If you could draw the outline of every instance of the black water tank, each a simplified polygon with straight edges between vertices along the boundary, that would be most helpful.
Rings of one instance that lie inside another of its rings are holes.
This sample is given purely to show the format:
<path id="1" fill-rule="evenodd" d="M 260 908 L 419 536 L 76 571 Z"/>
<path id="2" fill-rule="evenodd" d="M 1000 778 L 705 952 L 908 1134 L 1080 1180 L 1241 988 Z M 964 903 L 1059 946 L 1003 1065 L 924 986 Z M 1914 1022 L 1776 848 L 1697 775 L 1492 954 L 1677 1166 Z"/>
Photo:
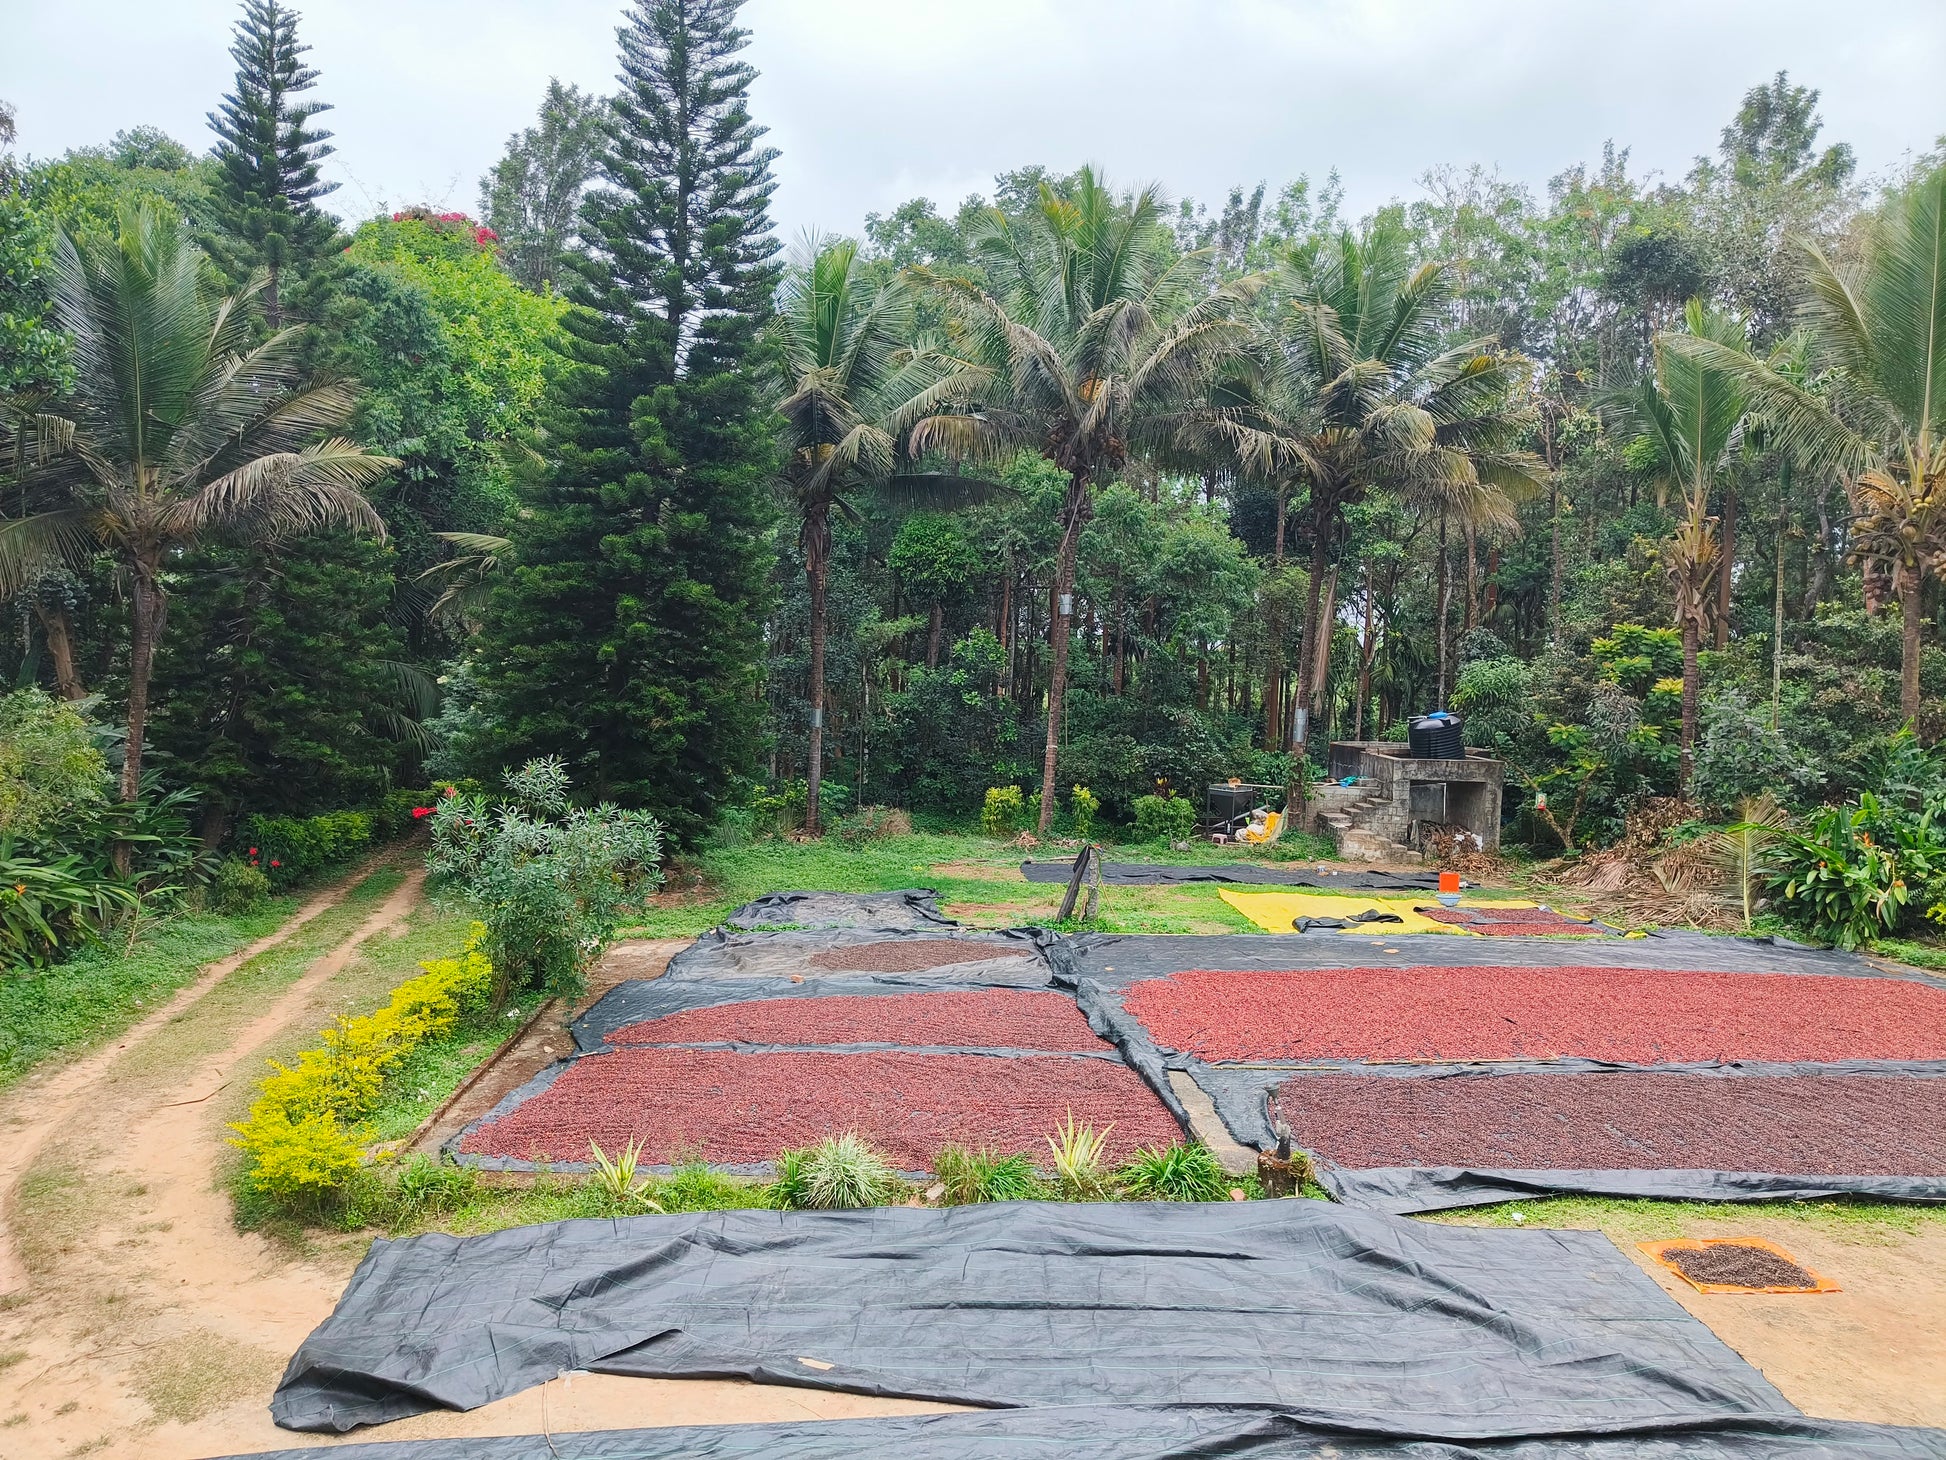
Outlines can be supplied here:
<path id="1" fill-rule="evenodd" d="M 1411 757 L 1421 759 L 1463 759 L 1465 755 L 1461 717 L 1445 711 L 1437 711 L 1412 721 L 1409 727 L 1408 744 Z"/>

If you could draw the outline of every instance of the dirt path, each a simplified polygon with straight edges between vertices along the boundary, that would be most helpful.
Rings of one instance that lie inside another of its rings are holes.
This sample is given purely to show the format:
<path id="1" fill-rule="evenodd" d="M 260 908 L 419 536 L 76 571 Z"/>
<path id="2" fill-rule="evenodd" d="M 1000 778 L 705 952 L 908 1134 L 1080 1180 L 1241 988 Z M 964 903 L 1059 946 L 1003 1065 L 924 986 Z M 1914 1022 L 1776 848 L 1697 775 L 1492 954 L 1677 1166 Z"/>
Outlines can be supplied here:
<path id="1" fill-rule="evenodd" d="M 350 888 L 365 875 L 363 871 L 315 895 L 276 931 L 204 969 L 197 979 L 177 992 L 172 999 L 98 1051 L 46 1075 L 28 1077 L 5 1099 L 4 1143 L 0 1145 L 0 1217 L 8 1211 L 19 1179 L 33 1164 L 49 1135 L 70 1121 L 78 1107 L 88 1100 L 109 1067 L 187 1012 L 240 967 L 285 941 L 307 924 L 343 901 Z M 0 1294 L 14 1294 L 28 1278 L 10 1237 L 0 1244 Z"/>
<path id="2" fill-rule="evenodd" d="M 213 966 L 155 1015 L 94 1055 L 16 1090 L 0 1108 L 0 1176 L 9 1190 L 0 1243 L 13 1278 L 0 1302 L 0 1455 L 37 1459 L 89 1455 L 118 1460 L 186 1460 L 330 1442 L 275 1429 L 267 1400 L 291 1351 L 331 1310 L 368 1243 L 366 1234 L 325 1240 L 301 1255 L 237 1227 L 223 1186 L 225 1122 L 236 1117 L 263 1057 L 336 1014 L 331 985 L 353 960 L 400 930 L 421 899 L 423 876 L 414 872 L 355 924 L 343 904 L 352 882 L 312 898 L 278 933 Z M 578 1375 L 465 1415 L 434 1415 L 388 1427 L 382 1438 L 514 1434 L 645 1425 L 844 1417 L 937 1410 L 938 1406 L 720 1382 L 656 1383 Z M 347 921 L 294 980 L 273 991 L 250 987 L 249 963 L 327 915 Z M 564 1048 L 560 1017 L 532 1038 Z M 677 944 L 649 950 L 658 965 Z"/>

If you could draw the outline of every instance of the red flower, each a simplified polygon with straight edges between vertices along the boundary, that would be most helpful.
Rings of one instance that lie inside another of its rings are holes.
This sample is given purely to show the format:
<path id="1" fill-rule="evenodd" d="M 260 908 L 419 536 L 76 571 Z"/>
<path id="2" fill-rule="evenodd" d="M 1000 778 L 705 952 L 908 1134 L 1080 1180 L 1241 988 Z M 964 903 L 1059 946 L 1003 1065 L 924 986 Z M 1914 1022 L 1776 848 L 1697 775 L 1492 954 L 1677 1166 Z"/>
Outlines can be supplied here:
<path id="1" fill-rule="evenodd" d="M 434 814 L 433 808 L 427 807 L 414 807 L 411 813 L 414 819 L 421 819 Z"/>
<path id="2" fill-rule="evenodd" d="M 270 864 L 272 868 L 278 868 L 281 866 L 281 862 L 273 858 Z"/>
<path id="3" fill-rule="evenodd" d="M 255 847 L 248 848 L 248 855 L 255 858 L 259 853 L 259 849 Z"/>

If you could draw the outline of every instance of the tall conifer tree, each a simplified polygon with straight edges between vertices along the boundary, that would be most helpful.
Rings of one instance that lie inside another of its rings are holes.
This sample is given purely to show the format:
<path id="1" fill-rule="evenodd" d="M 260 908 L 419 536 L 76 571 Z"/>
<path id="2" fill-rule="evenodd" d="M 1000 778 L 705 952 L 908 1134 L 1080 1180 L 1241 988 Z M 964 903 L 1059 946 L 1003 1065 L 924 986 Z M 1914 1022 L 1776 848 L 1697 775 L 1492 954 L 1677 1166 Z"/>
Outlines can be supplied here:
<path id="1" fill-rule="evenodd" d="M 332 133 L 311 126 L 312 119 L 330 108 L 328 103 L 295 100 L 314 87 L 319 73 L 301 61 L 310 48 L 296 42 L 297 12 L 275 0 L 244 0 L 231 51 L 237 65 L 235 88 L 208 120 L 219 139 L 213 151 L 222 171 L 213 206 L 218 230 L 211 249 L 238 276 L 262 267 L 269 275 L 263 301 L 268 324 L 274 330 L 282 324 L 281 278 L 287 268 L 301 273 L 331 246 L 337 227 L 315 204 L 338 185 L 320 180 L 319 163 L 335 150 L 326 144 Z"/>
<path id="2" fill-rule="evenodd" d="M 735 23 L 738 0 L 638 0 L 621 29 L 621 84 L 601 152 L 601 185 L 586 202 L 581 233 L 588 243 L 567 321 L 571 360 L 550 403 L 551 468 L 530 484 L 514 550 L 519 565 L 496 594 L 475 667 L 494 726 L 465 751 L 481 771 L 542 752 L 563 755 L 590 793 L 653 809 L 679 840 L 700 833 L 731 778 L 754 769 L 760 733 L 759 666 L 768 581 L 774 439 L 751 359 L 778 279 L 768 210 L 773 155 L 745 107 L 753 69 L 737 58 L 748 37 Z"/>

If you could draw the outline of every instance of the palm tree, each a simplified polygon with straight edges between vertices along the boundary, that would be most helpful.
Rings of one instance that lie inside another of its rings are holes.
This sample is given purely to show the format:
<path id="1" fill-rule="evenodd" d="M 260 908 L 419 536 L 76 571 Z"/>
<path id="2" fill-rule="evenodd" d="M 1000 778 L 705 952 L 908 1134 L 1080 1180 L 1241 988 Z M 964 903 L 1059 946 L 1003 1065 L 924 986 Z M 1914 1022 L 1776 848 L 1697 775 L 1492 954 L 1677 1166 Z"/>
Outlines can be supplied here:
<path id="1" fill-rule="evenodd" d="M 1346 508 L 1375 486 L 1387 486 L 1473 525 L 1511 520 L 1510 501 L 1535 491 L 1545 478 L 1540 460 L 1516 444 L 1528 416 L 1516 399 L 1514 369 L 1489 336 L 1450 344 L 1445 338 L 1450 290 L 1449 268 L 1441 262 L 1411 263 L 1410 238 L 1399 221 L 1383 217 L 1359 235 L 1347 230 L 1322 250 L 1290 250 L 1280 270 L 1282 303 L 1267 353 L 1274 383 L 1264 397 L 1271 407 L 1225 424 L 1244 469 L 1271 481 L 1308 481 L 1312 537 L 1310 582 L 1299 652 L 1300 685 L 1314 718 L 1321 707 L 1326 657 L 1318 651 L 1322 598 L 1331 550 Z"/>
<path id="2" fill-rule="evenodd" d="M 914 271 L 950 308 L 956 328 L 950 347 L 933 357 L 940 376 L 896 415 L 895 426 L 910 425 L 909 449 L 916 457 L 935 450 L 953 458 L 998 461 L 1024 449 L 1038 452 L 1066 473 L 1049 629 L 1051 658 L 1039 826 L 1044 835 L 1052 822 L 1079 539 L 1092 514 L 1094 494 L 1140 449 L 1163 450 L 1181 438 L 1217 362 L 1237 350 L 1245 331 L 1235 308 L 1255 292 L 1259 281 L 1245 278 L 1200 294 L 1192 262 L 1176 251 L 1158 188 L 1118 196 L 1086 167 L 1067 188 L 1042 185 L 1038 202 L 1017 220 L 990 209 L 973 244 L 986 281 Z"/>
<path id="3" fill-rule="evenodd" d="M 1864 224 L 1857 254 L 1836 261 L 1810 242 L 1799 244 L 1807 266 L 1802 311 L 1815 364 L 1830 372 L 1830 398 L 1790 379 L 1773 364 L 1757 360 L 1734 344 L 1705 337 L 1671 339 L 1668 349 L 1733 379 L 1765 419 L 1773 440 L 1805 466 L 1842 473 L 1855 511 L 1859 554 L 1892 561 L 1903 620 L 1901 712 L 1910 722 L 1918 716 L 1922 593 L 1925 579 L 1946 573 L 1946 169 L 1945 165 L 1913 183 Z"/>
<path id="4" fill-rule="evenodd" d="M 120 794 L 131 801 L 138 795 L 154 655 L 167 619 L 169 562 L 192 544 L 220 540 L 258 544 L 339 526 L 383 534 L 383 525 L 361 490 L 395 463 L 337 437 L 318 439 L 349 417 L 356 397 L 349 381 L 301 386 L 297 328 L 282 329 L 251 347 L 247 305 L 256 288 L 216 300 L 202 285 L 203 258 L 181 220 L 143 208 L 122 213 L 117 237 L 78 246 L 63 232 L 55 242 L 53 319 L 71 343 L 75 383 L 69 396 L 43 409 L 0 414 L 0 455 L 18 451 L 35 464 L 25 477 L 31 513 L 0 521 L 0 593 L 12 593 L 48 566 L 110 554 L 125 578 L 130 605 L 127 735 Z"/>
<path id="5" fill-rule="evenodd" d="M 1621 414 L 1652 453 L 1658 492 L 1680 494 L 1682 515 L 1662 553 L 1684 646 L 1680 743 L 1679 793 L 1687 794 L 1692 769 L 1700 692 L 1699 652 L 1712 591 L 1724 564 L 1717 520 L 1709 512 L 1712 494 L 1734 454 L 1750 403 L 1736 376 L 1681 347 L 1684 340 L 1703 340 L 1737 356 L 1748 346 L 1742 323 L 1692 298 L 1684 312 L 1686 334 L 1658 333 L 1655 343 L 1655 368 L 1616 398 Z"/>
<path id="6" fill-rule="evenodd" d="M 890 477 L 897 457 L 896 442 L 878 418 L 909 380 L 912 310 L 908 293 L 896 277 L 875 282 L 859 259 L 855 240 L 823 240 L 812 237 L 801 258 L 787 273 L 775 330 L 787 377 L 786 395 L 778 402 L 788 453 L 782 480 L 798 523 L 810 600 L 809 728 L 806 831 L 820 834 L 827 588 L 833 510 L 855 521 L 860 516 L 845 494 L 857 485 Z"/>

